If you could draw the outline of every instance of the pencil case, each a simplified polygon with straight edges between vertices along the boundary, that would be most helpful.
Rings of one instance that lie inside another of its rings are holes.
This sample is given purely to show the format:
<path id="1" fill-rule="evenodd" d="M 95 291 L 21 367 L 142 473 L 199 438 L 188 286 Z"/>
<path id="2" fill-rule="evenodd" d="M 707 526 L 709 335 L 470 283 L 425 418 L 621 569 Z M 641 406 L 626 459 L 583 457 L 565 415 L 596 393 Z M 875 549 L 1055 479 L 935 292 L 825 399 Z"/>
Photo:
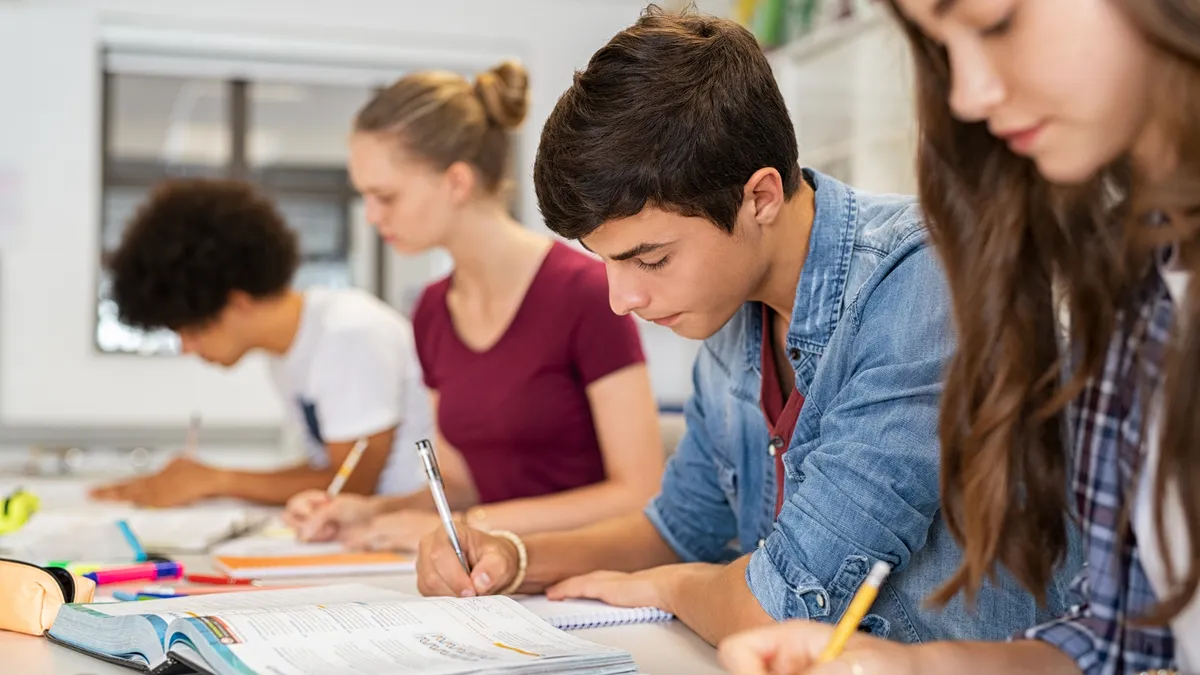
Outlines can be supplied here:
<path id="1" fill-rule="evenodd" d="M 92 602 L 96 586 L 93 581 L 73 574 L 65 569 L 42 567 L 26 562 L 0 558 L 0 630 L 5 630 L 40 636 L 50 629 L 62 605 L 66 603 L 85 603 Z"/>

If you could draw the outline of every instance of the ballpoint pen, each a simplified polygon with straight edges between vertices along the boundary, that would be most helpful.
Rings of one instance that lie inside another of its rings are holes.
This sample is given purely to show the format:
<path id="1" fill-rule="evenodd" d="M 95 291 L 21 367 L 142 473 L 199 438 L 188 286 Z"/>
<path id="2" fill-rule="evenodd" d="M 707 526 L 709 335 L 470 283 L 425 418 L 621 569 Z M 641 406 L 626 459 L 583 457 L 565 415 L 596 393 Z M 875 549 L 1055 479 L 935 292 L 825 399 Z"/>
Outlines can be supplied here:
<path id="1" fill-rule="evenodd" d="M 449 537 L 450 542 L 461 564 L 468 575 L 471 571 L 461 546 L 454 524 L 450 508 L 447 500 L 443 481 L 434 452 L 432 444 L 425 438 L 416 443 L 418 453 L 424 466 L 432 496 L 443 525 Z"/>

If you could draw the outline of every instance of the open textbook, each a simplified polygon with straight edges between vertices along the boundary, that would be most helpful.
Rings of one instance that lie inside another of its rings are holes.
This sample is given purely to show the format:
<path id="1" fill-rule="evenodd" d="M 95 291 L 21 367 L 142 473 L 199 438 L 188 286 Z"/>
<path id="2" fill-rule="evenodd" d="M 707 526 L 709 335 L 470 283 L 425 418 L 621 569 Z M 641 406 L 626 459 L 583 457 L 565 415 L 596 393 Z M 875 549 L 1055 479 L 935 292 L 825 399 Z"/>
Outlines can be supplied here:
<path id="1" fill-rule="evenodd" d="M 217 675 L 303 675 L 352 671 L 360 675 L 418 673 L 434 675 L 516 675 L 548 673 L 615 675 L 638 672 L 629 653 L 595 644 L 563 632 L 510 598 L 499 596 L 476 598 L 422 598 L 358 584 L 123 603 L 63 606 L 48 637 L 54 641 L 109 661 L 159 675 L 195 672 Z"/>

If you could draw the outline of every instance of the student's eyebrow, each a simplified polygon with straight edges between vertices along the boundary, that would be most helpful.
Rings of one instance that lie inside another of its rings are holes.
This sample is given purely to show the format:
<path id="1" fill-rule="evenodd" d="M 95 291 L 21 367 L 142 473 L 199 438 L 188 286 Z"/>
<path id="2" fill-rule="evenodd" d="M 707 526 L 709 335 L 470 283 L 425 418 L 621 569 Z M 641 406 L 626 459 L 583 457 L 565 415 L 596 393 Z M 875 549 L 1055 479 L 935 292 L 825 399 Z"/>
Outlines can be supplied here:
<path id="1" fill-rule="evenodd" d="M 938 0 L 934 6 L 933 11 L 934 16 L 941 17 L 948 13 L 953 7 L 957 0 Z"/>
<path id="2" fill-rule="evenodd" d="M 610 259 L 614 261 L 625 261 L 638 256 L 653 252 L 662 248 L 668 244 L 664 243 L 650 243 L 642 243 L 628 250 L 618 254 L 613 255 Z"/>

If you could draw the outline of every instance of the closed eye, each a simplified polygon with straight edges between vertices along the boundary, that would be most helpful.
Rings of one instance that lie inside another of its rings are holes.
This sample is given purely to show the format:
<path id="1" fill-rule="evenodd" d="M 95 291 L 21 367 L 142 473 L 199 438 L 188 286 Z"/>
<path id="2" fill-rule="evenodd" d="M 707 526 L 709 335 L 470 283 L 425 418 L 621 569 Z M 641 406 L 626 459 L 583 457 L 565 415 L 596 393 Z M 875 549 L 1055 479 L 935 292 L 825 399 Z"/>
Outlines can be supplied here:
<path id="1" fill-rule="evenodd" d="M 1008 13 L 1005 17 L 993 24 L 983 29 L 980 33 L 983 37 L 999 37 L 1004 35 L 1011 29 L 1016 12 L 1015 10 Z"/>
<path id="2" fill-rule="evenodd" d="M 648 262 L 638 259 L 634 259 L 637 265 L 641 270 L 652 271 L 662 269 L 667 263 L 669 259 L 669 256 L 664 256 L 655 262 Z"/>

